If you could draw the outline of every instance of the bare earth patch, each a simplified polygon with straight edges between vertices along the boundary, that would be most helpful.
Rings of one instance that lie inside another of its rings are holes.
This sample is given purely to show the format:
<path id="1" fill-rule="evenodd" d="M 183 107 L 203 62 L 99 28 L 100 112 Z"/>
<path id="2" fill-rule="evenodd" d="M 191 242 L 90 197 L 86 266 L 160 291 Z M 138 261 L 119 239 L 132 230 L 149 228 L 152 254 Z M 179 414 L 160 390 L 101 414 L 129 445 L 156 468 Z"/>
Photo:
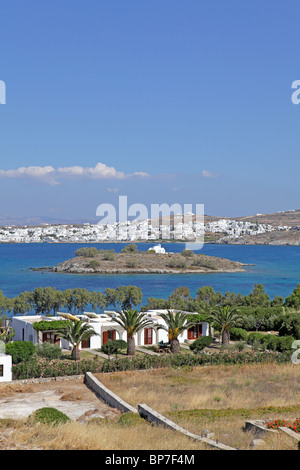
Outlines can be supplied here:
<path id="1" fill-rule="evenodd" d="M 22 419 L 26 418 L 37 409 L 44 407 L 53 407 L 66 414 L 72 420 L 80 420 L 84 416 L 91 415 L 95 417 L 108 419 L 116 417 L 120 413 L 99 400 L 92 391 L 88 389 L 81 378 L 77 378 L 79 379 L 55 381 L 22 385 L 20 384 L 0 385 L 0 419 Z"/>

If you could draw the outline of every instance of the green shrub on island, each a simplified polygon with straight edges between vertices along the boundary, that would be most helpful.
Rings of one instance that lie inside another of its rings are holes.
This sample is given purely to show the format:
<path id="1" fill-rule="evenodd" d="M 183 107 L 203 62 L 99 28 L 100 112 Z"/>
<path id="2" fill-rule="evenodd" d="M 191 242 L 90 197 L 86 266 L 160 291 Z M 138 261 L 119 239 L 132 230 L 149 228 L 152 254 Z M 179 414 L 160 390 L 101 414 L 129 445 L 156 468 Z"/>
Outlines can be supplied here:
<path id="1" fill-rule="evenodd" d="M 28 341 L 15 341 L 13 342 L 7 343 L 5 347 L 5 353 L 11 356 L 12 356 L 12 360 L 13 364 L 15 364 L 28 361 L 33 355 L 36 351 L 36 349 L 33 343 Z"/>
<path id="2" fill-rule="evenodd" d="M 218 269 L 217 267 L 211 260 L 200 257 L 199 257 L 192 262 L 192 266 L 195 267 L 199 267 L 216 270 L 217 269 Z"/>
<path id="3" fill-rule="evenodd" d="M 126 245 L 121 251 L 123 253 L 134 253 L 138 252 L 138 249 L 136 244 L 128 244 L 130 245 Z"/>
<path id="4" fill-rule="evenodd" d="M 185 261 L 177 260 L 172 260 L 168 262 L 167 265 L 170 268 L 178 269 L 182 269 L 186 268 L 186 264 Z"/>
<path id="5" fill-rule="evenodd" d="M 101 265 L 100 261 L 96 260 L 93 260 L 89 262 L 88 267 L 94 270 L 97 270 Z"/>
<path id="6" fill-rule="evenodd" d="M 82 247 L 84 248 L 80 248 L 75 251 L 75 256 L 79 257 L 80 256 L 89 258 L 94 257 L 96 257 L 98 254 L 98 250 L 94 247 Z"/>
<path id="7" fill-rule="evenodd" d="M 185 257 L 192 257 L 194 256 L 194 252 L 192 250 L 184 249 L 183 251 L 182 249 L 181 255 Z"/>

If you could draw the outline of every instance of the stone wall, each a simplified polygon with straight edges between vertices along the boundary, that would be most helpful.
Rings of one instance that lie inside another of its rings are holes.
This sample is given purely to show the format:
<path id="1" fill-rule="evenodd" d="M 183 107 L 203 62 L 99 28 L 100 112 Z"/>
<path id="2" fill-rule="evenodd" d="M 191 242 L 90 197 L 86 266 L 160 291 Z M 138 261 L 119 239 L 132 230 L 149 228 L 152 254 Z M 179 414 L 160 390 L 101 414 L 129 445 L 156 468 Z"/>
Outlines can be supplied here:
<path id="1" fill-rule="evenodd" d="M 137 409 L 128 404 L 115 394 L 106 387 L 95 377 L 94 377 L 92 373 L 86 372 L 84 382 L 99 398 L 112 407 L 117 409 L 123 412 L 131 412 L 138 413 Z"/>
<path id="2" fill-rule="evenodd" d="M 181 433 L 190 438 L 194 440 L 199 441 L 211 447 L 221 450 L 236 450 L 236 449 L 208 438 L 196 435 L 190 432 L 179 426 L 175 423 L 154 410 L 148 406 L 144 404 L 138 404 L 138 411 L 141 417 L 142 417 L 151 423 L 169 428 L 173 430 Z"/>

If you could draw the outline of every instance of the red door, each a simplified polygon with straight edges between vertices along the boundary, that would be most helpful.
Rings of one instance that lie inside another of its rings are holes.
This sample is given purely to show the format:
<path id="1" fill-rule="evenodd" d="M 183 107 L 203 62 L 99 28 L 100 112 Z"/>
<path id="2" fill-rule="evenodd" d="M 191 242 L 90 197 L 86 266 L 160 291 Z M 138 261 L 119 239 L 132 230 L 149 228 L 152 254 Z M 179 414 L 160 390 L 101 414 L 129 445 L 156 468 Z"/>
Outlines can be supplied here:
<path id="1" fill-rule="evenodd" d="M 144 331 L 144 343 L 145 345 L 149 345 L 153 344 L 153 329 L 151 328 L 145 328 Z"/>
<path id="2" fill-rule="evenodd" d="M 55 334 L 50 332 L 47 332 L 43 333 L 43 340 L 42 338 L 43 343 L 45 342 L 49 342 L 51 344 L 60 343 L 60 338 Z"/>
<path id="3" fill-rule="evenodd" d="M 200 336 L 202 336 L 202 325 L 196 325 L 188 329 L 188 339 L 191 340 L 196 339 Z"/>
<path id="4" fill-rule="evenodd" d="M 116 330 L 108 330 L 103 332 L 103 345 L 107 343 L 109 341 L 115 340 L 116 338 Z"/>
<path id="5" fill-rule="evenodd" d="M 88 339 L 81 342 L 81 347 L 84 348 L 90 348 L 90 339 Z"/>

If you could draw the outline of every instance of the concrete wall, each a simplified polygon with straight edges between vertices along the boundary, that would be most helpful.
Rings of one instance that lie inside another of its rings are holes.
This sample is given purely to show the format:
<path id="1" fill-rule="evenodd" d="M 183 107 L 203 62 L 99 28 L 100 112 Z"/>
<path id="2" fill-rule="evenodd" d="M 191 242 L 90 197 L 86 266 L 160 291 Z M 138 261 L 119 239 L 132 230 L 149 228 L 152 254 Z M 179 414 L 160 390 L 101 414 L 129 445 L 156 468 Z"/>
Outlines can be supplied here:
<path id="1" fill-rule="evenodd" d="M 123 412 L 132 412 L 137 413 L 137 410 L 133 407 L 125 402 L 106 387 L 95 377 L 94 377 L 92 373 L 86 372 L 84 382 L 99 398 L 112 407 L 117 409 Z"/>
<path id="2" fill-rule="evenodd" d="M 188 437 L 193 439 L 204 443 L 211 447 L 221 450 L 236 450 L 236 449 L 221 443 L 219 443 L 208 438 L 199 436 L 192 433 L 179 426 L 175 423 L 154 410 L 148 406 L 144 404 L 138 404 L 138 411 L 141 417 L 145 419 L 151 423 L 169 428 L 173 430 L 181 433 Z"/>

